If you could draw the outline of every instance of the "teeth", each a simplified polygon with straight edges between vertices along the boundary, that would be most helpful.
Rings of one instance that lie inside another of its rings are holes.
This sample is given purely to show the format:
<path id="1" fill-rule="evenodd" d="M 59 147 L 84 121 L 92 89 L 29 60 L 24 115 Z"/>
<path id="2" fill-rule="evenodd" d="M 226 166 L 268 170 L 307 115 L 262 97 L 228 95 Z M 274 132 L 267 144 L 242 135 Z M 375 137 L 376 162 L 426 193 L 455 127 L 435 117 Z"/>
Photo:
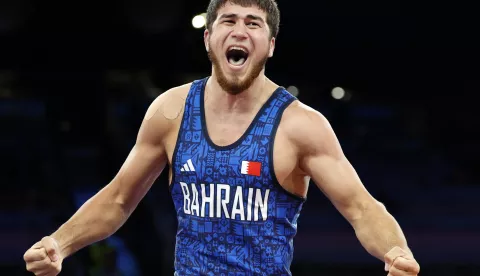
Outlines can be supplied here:
<path id="1" fill-rule="evenodd" d="M 234 46 L 231 47 L 227 50 L 240 50 L 246 53 L 248 53 L 248 51 L 246 51 L 246 49 L 240 47 Z"/>

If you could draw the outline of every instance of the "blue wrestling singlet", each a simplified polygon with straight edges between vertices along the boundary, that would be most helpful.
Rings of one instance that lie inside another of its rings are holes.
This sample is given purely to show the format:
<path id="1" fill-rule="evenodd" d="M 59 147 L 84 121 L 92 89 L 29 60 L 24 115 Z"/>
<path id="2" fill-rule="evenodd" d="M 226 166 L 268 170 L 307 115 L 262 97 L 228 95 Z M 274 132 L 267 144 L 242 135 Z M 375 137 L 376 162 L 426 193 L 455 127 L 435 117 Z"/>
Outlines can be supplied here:
<path id="1" fill-rule="evenodd" d="M 273 147 L 275 134 L 283 112 L 296 98 L 283 88 L 278 88 L 263 106 L 241 138 L 229 146 L 218 146 L 213 143 L 207 133 L 204 108 L 204 92 L 207 78 L 193 82 L 186 101 L 184 113 L 173 156 L 171 193 L 178 220 L 175 255 L 175 275 L 291 275 L 290 268 L 293 257 L 293 239 L 297 231 L 297 222 L 304 199 L 289 193 L 281 187 L 275 176 L 273 166 Z"/>

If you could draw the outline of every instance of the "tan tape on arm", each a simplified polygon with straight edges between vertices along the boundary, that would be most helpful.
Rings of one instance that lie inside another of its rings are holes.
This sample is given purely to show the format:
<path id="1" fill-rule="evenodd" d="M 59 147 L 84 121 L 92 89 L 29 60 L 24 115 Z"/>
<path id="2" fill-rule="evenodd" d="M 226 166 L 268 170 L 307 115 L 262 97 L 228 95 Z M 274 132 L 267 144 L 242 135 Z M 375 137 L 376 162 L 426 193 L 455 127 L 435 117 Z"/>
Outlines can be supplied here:
<path id="1" fill-rule="evenodd" d="M 161 112 L 164 117 L 169 120 L 174 120 L 178 118 L 182 111 L 186 100 L 179 96 L 175 95 L 171 95 L 164 100 L 160 103 L 152 105 L 147 111 L 145 116 L 145 120 L 148 121 L 154 117 L 157 113 Z"/>
<path id="2" fill-rule="evenodd" d="M 162 106 L 163 115 L 166 119 L 170 120 L 174 120 L 178 118 L 178 117 L 182 112 L 183 108 L 185 104 L 185 99 L 181 97 L 178 95 L 173 95 L 167 99 L 166 100 Z"/>

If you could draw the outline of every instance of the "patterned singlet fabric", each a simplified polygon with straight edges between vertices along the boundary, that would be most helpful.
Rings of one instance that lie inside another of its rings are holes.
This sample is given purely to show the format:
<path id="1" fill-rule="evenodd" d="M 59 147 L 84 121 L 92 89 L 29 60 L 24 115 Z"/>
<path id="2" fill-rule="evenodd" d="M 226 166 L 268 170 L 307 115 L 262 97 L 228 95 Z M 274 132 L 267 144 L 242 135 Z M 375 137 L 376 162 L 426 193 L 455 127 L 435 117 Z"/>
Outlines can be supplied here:
<path id="1" fill-rule="evenodd" d="M 273 147 L 275 134 L 283 112 L 296 98 L 283 88 L 278 88 L 263 106 L 240 139 L 228 146 L 218 146 L 211 141 L 206 126 L 204 107 L 204 94 L 207 78 L 193 82 L 187 97 L 182 121 L 172 161 L 172 182 L 170 189 L 178 219 L 174 266 L 176 275 L 291 275 L 290 268 L 293 256 L 293 239 L 297 231 L 297 221 L 303 204 L 305 200 L 288 192 L 281 187 L 276 178 L 273 167 Z"/>

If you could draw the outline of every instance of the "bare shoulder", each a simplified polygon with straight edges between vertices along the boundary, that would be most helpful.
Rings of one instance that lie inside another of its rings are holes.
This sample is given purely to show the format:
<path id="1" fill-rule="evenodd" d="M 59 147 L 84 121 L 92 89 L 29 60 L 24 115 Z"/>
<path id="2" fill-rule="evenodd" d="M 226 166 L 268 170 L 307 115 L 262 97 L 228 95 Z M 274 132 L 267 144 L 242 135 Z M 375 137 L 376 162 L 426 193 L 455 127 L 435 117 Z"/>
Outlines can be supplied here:
<path id="1" fill-rule="evenodd" d="M 158 116 L 160 120 L 166 119 L 173 120 L 182 112 L 185 102 L 187 96 L 192 83 L 181 85 L 170 89 L 160 95 L 152 102 L 147 111 L 145 115 L 145 120 L 157 119 Z"/>
<path id="2" fill-rule="evenodd" d="M 282 120 L 283 128 L 290 141 L 296 146 L 297 146 L 300 152 L 307 152 L 310 154 L 314 152 L 323 151 L 335 146 L 337 143 L 337 138 L 327 118 L 323 114 L 307 105 L 297 100 L 290 105 L 285 111 Z"/>
<path id="3" fill-rule="evenodd" d="M 140 137 L 143 135 L 152 138 L 162 138 L 167 136 L 179 123 L 183 115 L 183 111 L 185 103 L 191 84 L 191 83 L 181 85 L 170 89 L 158 96 L 150 105 L 146 111 L 140 132 Z"/>

